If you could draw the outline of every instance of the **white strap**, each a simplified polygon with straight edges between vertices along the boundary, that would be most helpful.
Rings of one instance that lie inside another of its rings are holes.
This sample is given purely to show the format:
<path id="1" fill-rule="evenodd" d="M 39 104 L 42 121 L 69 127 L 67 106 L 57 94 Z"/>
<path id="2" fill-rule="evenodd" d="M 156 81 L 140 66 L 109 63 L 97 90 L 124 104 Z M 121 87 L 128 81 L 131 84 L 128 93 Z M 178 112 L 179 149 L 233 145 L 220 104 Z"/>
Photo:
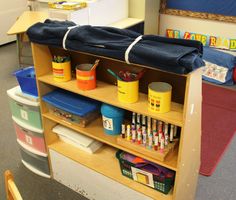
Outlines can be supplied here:
<path id="1" fill-rule="evenodd" d="M 67 50 L 66 45 L 66 40 L 68 35 L 70 31 L 71 30 L 75 28 L 80 26 L 81 25 L 76 25 L 74 26 L 68 27 L 68 29 L 63 38 L 63 44 L 62 42 L 63 48 L 63 49 Z"/>
<path id="2" fill-rule="evenodd" d="M 129 46 L 126 50 L 125 53 L 125 60 L 127 64 L 131 64 L 129 61 L 129 54 L 134 45 L 139 42 L 142 38 L 142 35 L 138 36 Z"/>

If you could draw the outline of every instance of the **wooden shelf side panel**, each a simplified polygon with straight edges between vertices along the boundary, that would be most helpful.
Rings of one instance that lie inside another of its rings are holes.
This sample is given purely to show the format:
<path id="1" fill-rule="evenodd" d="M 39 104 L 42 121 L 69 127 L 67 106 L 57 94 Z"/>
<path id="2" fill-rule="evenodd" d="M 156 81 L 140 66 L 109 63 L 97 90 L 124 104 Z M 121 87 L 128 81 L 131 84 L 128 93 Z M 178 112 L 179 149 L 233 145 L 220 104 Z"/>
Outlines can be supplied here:
<path id="1" fill-rule="evenodd" d="M 46 45 L 42 45 L 34 43 L 31 43 L 33 59 L 34 61 L 34 65 L 36 74 L 36 78 L 49 73 L 53 70 L 51 69 L 52 63 L 52 57 L 49 49 Z"/>
<path id="2" fill-rule="evenodd" d="M 202 69 L 199 69 L 193 72 L 192 72 L 187 81 L 187 82 L 184 111 L 184 125 L 182 129 L 179 150 L 179 154 L 177 166 L 178 170 L 176 174 L 175 188 L 174 193 L 174 199 L 179 200 L 186 199 L 191 200 L 195 200 L 195 195 L 198 179 L 199 170 L 200 164 L 200 158 L 201 136 L 201 116 L 202 94 Z"/>

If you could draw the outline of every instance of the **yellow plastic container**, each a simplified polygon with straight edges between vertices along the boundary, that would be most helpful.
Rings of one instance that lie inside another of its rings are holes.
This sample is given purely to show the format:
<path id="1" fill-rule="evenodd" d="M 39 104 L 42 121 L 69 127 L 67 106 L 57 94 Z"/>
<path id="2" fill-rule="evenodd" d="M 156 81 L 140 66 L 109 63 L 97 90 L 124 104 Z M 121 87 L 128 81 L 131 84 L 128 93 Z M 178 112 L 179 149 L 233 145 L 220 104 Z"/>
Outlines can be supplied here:
<path id="1" fill-rule="evenodd" d="M 68 62 L 60 63 L 52 62 L 53 76 L 54 80 L 58 82 L 65 82 L 71 80 L 71 63 L 69 60 Z"/>
<path id="2" fill-rule="evenodd" d="M 148 109 L 153 112 L 160 113 L 162 113 L 169 112 L 171 107 L 171 99 L 172 87 L 170 84 L 163 82 L 153 82 L 149 84 L 148 89 Z"/>
<path id="3" fill-rule="evenodd" d="M 125 81 L 117 80 L 118 82 L 118 99 L 120 102 L 127 103 L 134 103 L 138 101 L 139 87 L 139 82 L 138 80 L 134 81 L 127 82 Z"/>

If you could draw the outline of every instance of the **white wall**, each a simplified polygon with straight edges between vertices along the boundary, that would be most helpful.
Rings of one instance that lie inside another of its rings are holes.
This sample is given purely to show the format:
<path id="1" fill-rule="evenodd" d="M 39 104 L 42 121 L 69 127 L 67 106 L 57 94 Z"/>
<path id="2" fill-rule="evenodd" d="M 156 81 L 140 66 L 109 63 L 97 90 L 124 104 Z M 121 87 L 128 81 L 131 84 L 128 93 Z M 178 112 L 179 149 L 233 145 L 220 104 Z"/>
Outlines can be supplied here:
<path id="1" fill-rule="evenodd" d="M 158 24 L 159 8 L 160 0 L 129 0 L 129 17 L 134 18 L 144 19 L 145 21 L 145 25 L 144 30 L 145 34 L 157 34 L 158 32 Z"/>
<path id="2" fill-rule="evenodd" d="M 165 35 L 165 30 L 170 28 L 171 29 L 179 30 L 184 32 L 186 31 L 193 32 L 210 35 L 224 37 L 235 39 L 236 37 L 236 24 L 232 23 L 228 23 L 211 20 L 206 20 L 195 18 L 177 16 L 160 14 L 160 33 L 161 35 Z"/>
<path id="3" fill-rule="evenodd" d="M 15 22 L 18 16 L 19 17 L 23 11 L 27 9 L 27 1 L 25 0 L 9 0 L 11 1 L 6 1 L 2 2 L 2 6 L 0 8 L 0 45 L 10 42 L 14 40 L 15 40 L 15 36 L 9 36 L 8 37 L 7 32 L 10 28 Z"/>

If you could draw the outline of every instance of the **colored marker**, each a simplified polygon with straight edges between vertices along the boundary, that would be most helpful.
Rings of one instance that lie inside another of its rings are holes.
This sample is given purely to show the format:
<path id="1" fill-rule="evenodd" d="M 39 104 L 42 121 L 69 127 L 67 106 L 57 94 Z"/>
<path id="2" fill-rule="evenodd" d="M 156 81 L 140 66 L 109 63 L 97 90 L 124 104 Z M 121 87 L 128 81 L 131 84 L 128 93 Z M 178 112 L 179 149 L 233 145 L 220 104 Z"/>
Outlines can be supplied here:
<path id="1" fill-rule="evenodd" d="M 136 130 L 134 129 L 132 129 L 132 142 L 134 142 L 135 144 L 136 138 Z"/>
<path id="2" fill-rule="evenodd" d="M 137 140 L 138 144 L 141 144 L 142 142 L 142 132 L 140 128 L 137 130 Z"/>
<path id="3" fill-rule="evenodd" d="M 127 125 L 127 140 L 130 141 L 131 139 L 130 126 L 131 125 Z"/>
<path id="4" fill-rule="evenodd" d="M 132 114 L 132 129 L 136 129 L 136 113 L 134 111 Z"/>
<path id="5" fill-rule="evenodd" d="M 152 130 L 151 129 L 151 117 L 148 117 L 147 121 L 148 129 Z"/>
<path id="6" fill-rule="evenodd" d="M 142 128 L 142 142 L 145 147 L 147 142 L 147 137 L 146 128 L 144 125 Z"/>
<path id="7" fill-rule="evenodd" d="M 168 137 L 169 139 L 168 132 L 168 123 L 165 123 L 164 133 L 165 139 L 164 137 L 165 141 L 164 144 L 165 142 L 165 146 L 169 145 L 168 144 Z"/>
<path id="8" fill-rule="evenodd" d="M 163 130 L 163 123 L 164 122 L 160 121 L 158 123 L 158 132 L 162 132 Z"/>
<path id="9" fill-rule="evenodd" d="M 136 130 L 138 130 L 140 128 L 141 124 L 141 119 L 139 118 L 141 118 L 140 114 L 137 114 L 137 119 Z"/>
<path id="10" fill-rule="evenodd" d="M 159 141 L 158 136 L 158 135 L 157 131 L 153 131 L 154 139 L 154 150 L 157 151 L 158 149 L 159 144 L 158 139 Z"/>
<path id="11" fill-rule="evenodd" d="M 160 150 L 162 154 L 164 150 L 164 146 L 165 140 L 163 134 L 162 133 L 160 144 Z"/>
<path id="12" fill-rule="evenodd" d="M 144 115 L 142 115 L 142 126 L 146 126 L 146 116 Z"/>
<path id="13" fill-rule="evenodd" d="M 153 131 L 157 131 L 157 125 L 156 127 L 157 121 L 158 120 L 154 119 L 152 121 L 152 129 Z"/>
<path id="14" fill-rule="evenodd" d="M 125 138 L 125 124 L 122 124 L 122 138 Z"/>
<path id="15" fill-rule="evenodd" d="M 151 130 L 152 129 L 148 129 L 148 148 L 151 149 L 152 149 L 153 141 L 153 136 Z"/>
<path id="16" fill-rule="evenodd" d="M 170 143 L 174 142 L 173 141 L 174 127 L 175 126 L 171 124 L 170 133 Z"/>

